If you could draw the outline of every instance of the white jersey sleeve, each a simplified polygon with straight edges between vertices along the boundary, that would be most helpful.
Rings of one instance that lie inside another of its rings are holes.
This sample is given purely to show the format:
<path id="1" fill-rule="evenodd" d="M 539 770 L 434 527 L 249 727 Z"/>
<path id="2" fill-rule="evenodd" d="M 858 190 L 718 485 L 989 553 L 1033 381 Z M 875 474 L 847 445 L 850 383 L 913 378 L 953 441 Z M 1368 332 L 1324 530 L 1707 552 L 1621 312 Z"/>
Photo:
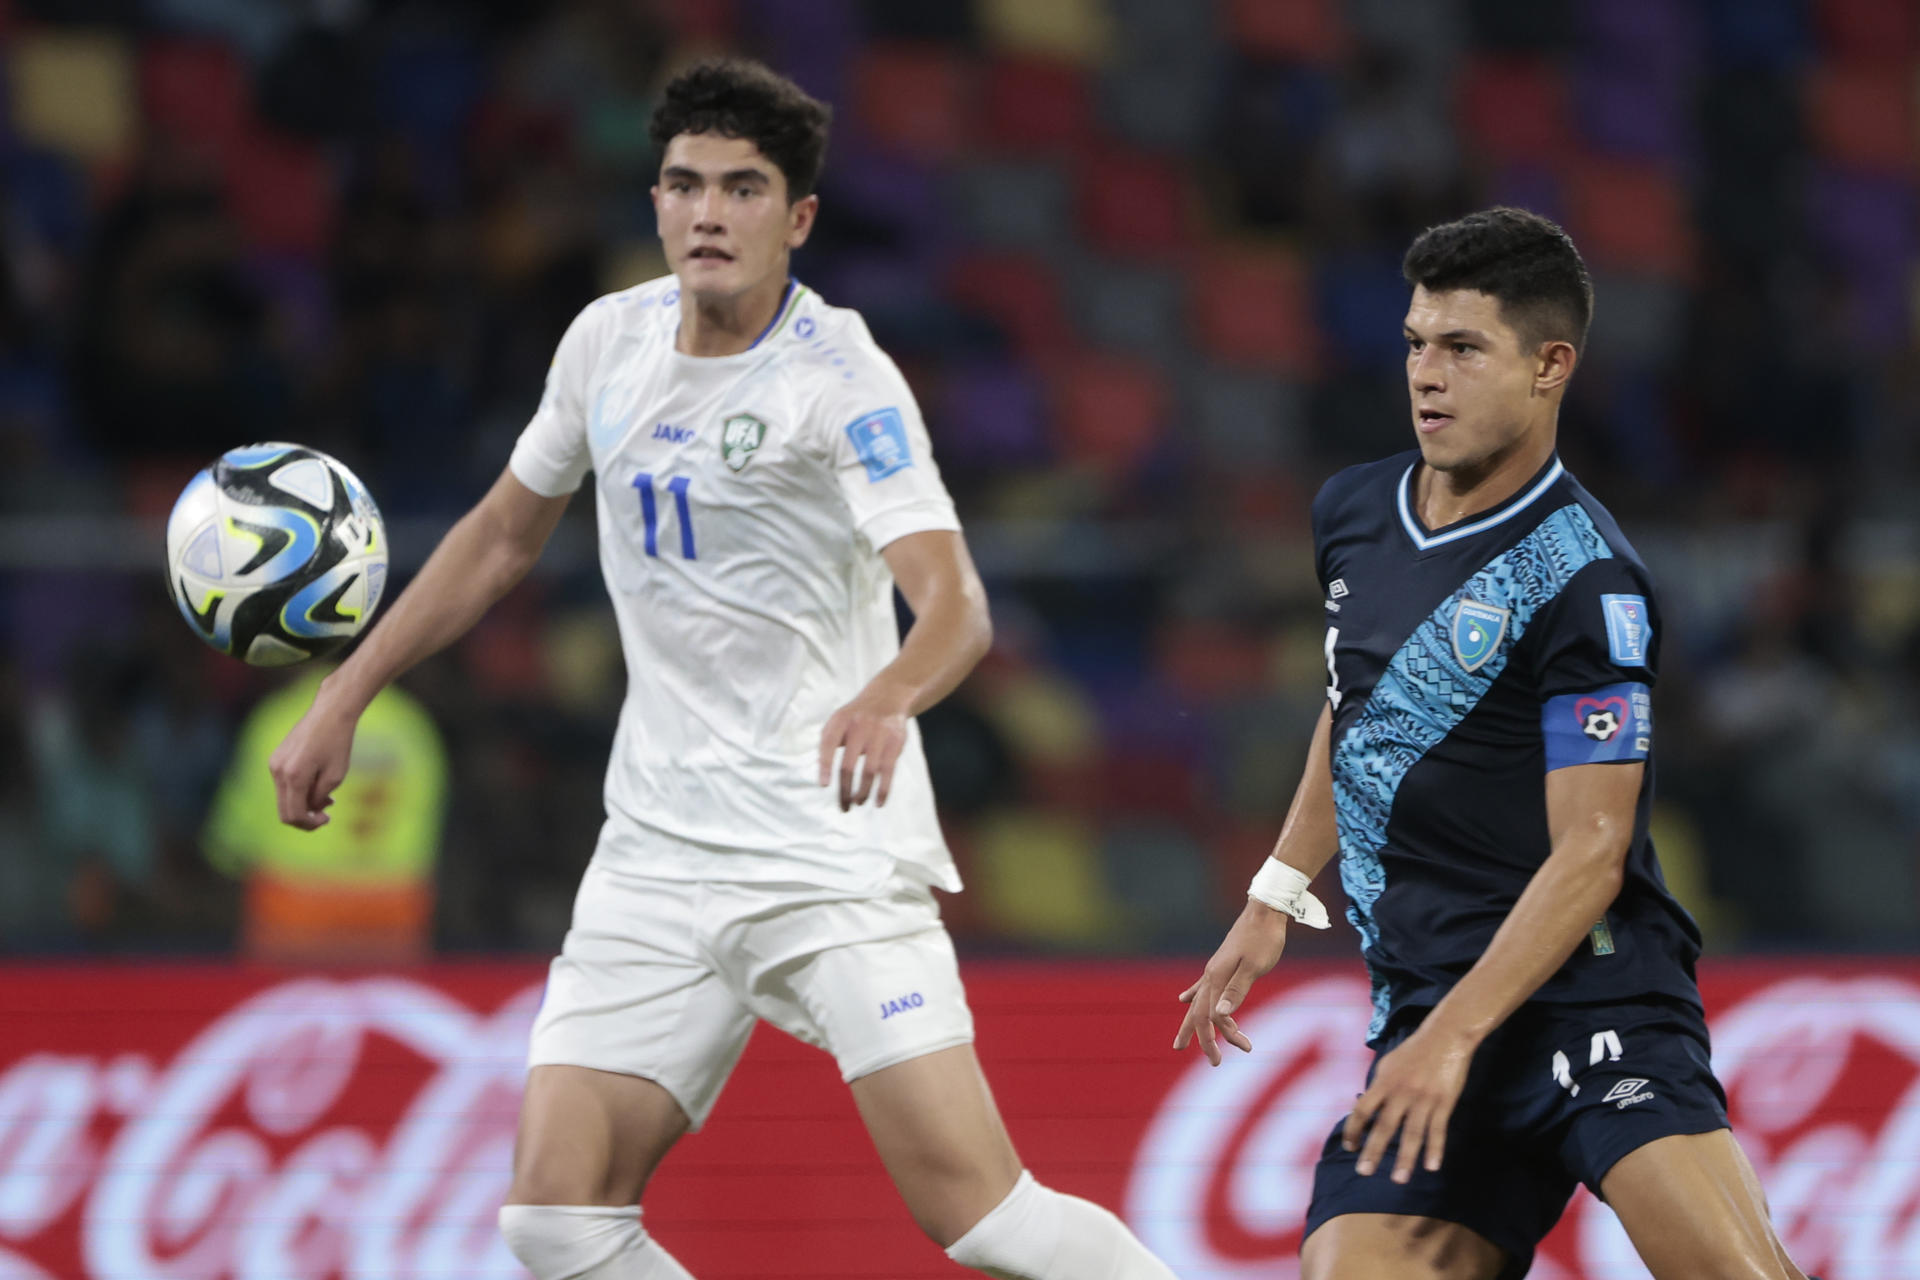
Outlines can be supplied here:
<path id="1" fill-rule="evenodd" d="M 509 467 L 516 478 L 536 493 L 550 498 L 575 492 L 592 466 L 588 435 L 588 388 L 600 351 L 611 310 L 605 297 L 581 310 L 561 339 L 550 367 L 541 401 L 510 456 Z"/>
<path id="2" fill-rule="evenodd" d="M 853 376 L 842 382 L 825 406 L 834 469 L 856 529 L 876 551 L 907 534 L 932 530 L 957 531 L 962 527 L 933 457 L 929 436 L 910 388 L 891 360 L 875 346 L 868 346 L 849 362 Z"/>

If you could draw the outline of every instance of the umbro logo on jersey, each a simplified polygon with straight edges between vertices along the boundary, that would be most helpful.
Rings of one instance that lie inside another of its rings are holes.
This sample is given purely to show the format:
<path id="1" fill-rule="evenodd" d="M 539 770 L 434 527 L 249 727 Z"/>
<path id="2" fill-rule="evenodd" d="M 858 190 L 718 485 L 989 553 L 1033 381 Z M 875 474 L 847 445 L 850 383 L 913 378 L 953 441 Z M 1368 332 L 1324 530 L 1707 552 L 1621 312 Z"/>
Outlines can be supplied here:
<path id="1" fill-rule="evenodd" d="M 724 461 L 733 472 L 741 471 L 764 442 L 768 428 L 764 422 L 751 414 L 737 414 L 724 420 L 721 445 Z"/>
<path id="2" fill-rule="evenodd" d="M 1326 609 L 1331 612 L 1338 613 L 1341 608 L 1339 601 L 1350 593 L 1349 589 L 1342 578 L 1333 580 L 1328 589 L 1328 599 L 1325 603 Z"/>
<path id="3" fill-rule="evenodd" d="M 1650 1099 L 1655 1096 L 1652 1091 L 1645 1088 L 1650 1082 L 1644 1078 L 1627 1078 L 1619 1081 L 1603 1096 L 1602 1102 L 1613 1102 L 1619 1110 Z"/>

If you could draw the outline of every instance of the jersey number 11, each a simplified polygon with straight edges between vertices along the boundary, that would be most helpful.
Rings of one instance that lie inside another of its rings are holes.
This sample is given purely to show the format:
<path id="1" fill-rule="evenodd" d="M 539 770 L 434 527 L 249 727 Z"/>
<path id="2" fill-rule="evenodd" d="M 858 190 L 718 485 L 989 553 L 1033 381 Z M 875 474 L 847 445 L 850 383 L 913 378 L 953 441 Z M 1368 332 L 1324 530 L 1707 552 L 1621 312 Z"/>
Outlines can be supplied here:
<path id="1" fill-rule="evenodd" d="M 636 473 L 632 483 L 639 493 L 644 524 L 645 551 L 648 556 L 658 558 L 658 517 L 654 475 L 647 473 Z M 674 498 L 680 531 L 681 553 L 686 560 L 697 560 L 695 538 L 692 526 L 688 492 L 691 482 L 689 477 L 681 476 L 668 479 L 665 486 Z"/>

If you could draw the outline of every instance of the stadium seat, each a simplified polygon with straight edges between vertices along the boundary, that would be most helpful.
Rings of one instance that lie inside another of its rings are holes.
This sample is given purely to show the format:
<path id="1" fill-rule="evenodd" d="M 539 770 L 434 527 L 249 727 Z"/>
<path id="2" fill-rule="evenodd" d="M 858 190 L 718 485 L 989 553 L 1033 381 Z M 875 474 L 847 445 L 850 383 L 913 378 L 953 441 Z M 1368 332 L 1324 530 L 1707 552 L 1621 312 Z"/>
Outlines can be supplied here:
<path id="1" fill-rule="evenodd" d="M 1693 257 L 1693 231 L 1684 193 L 1672 174 L 1654 166 L 1591 157 L 1571 166 L 1567 180 L 1571 222 L 1569 230 L 1593 266 L 1677 276 L 1689 270 Z"/>
<path id="2" fill-rule="evenodd" d="M 1084 819 L 1074 814 L 1033 809 L 1019 809 L 985 817 L 974 825 L 971 893 L 977 896 L 979 915 L 995 934 L 1005 938 L 1061 947 L 1094 946 L 1128 937 L 1130 921 L 1106 880 L 1094 832 Z"/>
<path id="3" fill-rule="evenodd" d="M 1691 133 L 1691 81 L 1668 83 L 1651 76 L 1636 65 L 1614 62 L 1584 67 L 1572 77 L 1573 113 L 1582 139 L 1601 153 L 1624 157 L 1672 162 L 1680 160 L 1688 149 Z"/>
<path id="4" fill-rule="evenodd" d="M 1109 350 L 1130 351 L 1167 360 L 1184 347 L 1184 280 L 1167 269 L 1086 255 L 1070 262 L 1065 276 L 1079 331 L 1092 344 Z"/>
<path id="5" fill-rule="evenodd" d="M 1221 7 L 1224 32 L 1233 45 L 1245 54 L 1261 60 L 1324 63 L 1338 59 L 1346 44 L 1340 6 L 1335 0 L 1290 0 L 1286 3 L 1274 3 L 1270 0 L 1230 0 Z"/>
<path id="6" fill-rule="evenodd" d="M 1008 253 L 986 253 L 963 256 L 947 272 L 947 293 L 955 303 L 995 323 L 1008 337 L 1016 350 L 1033 360 L 1053 359 L 1074 348 L 1077 340 L 1061 297 L 1058 282 L 1046 260 L 1035 257 Z"/>
<path id="7" fill-rule="evenodd" d="M 1057 363 L 1052 370 L 1053 418 L 1061 455 L 1107 477 L 1129 474 L 1145 460 L 1165 433 L 1169 406 L 1165 381 L 1149 364 L 1117 356 L 1084 354 Z"/>
<path id="8" fill-rule="evenodd" d="M 1213 126 L 1219 79 L 1218 58 L 1207 46 L 1195 49 L 1177 41 L 1130 50 L 1103 69 L 1100 78 L 1100 116 L 1115 134 L 1130 143 L 1168 153 L 1187 153 L 1206 144 Z"/>
<path id="9" fill-rule="evenodd" d="M 983 142 L 1006 151 L 1072 152 L 1089 144 L 1095 128 L 1091 98 L 1084 73 L 1070 62 L 1037 57 L 1005 57 L 990 62 L 983 77 L 981 121 Z"/>
<path id="10" fill-rule="evenodd" d="M 178 139 L 205 147 L 211 155 L 223 161 L 232 154 L 250 125 L 251 110 L 244 70 L 229 47 L 205 40 L 162 39 L 145 42 L 140 57 L 142 105 L 149 128 L 171 133 Z"/>
<path id="11" fill-rule="evenodd" d="M 1837 165 L 1891 175 L 1912 173 L 1916 162 L 1915 105 L 1915 79 L 1911 67 L 1845 68 L 1829 66 L 1815 71 L 1808 80 L 1808 105 L 1810 132 L 1816 147 Z"/>
<path id="12" fill-rule="evenodd" d="M 1566 120 L 1565 84 L 1556 66 L 1538 57 L 1482 57 L 1473 58 L 1462 77 L 1458 117 L 1466 139 L 1487 158 L 1499 162 L 1527 161 L 1552 162 L 1562 159 L 1571 147 Z"/>
<path id="13" fill-rule="evenodd" d="M 1523 162 L 1498 166 L 1488 176 L 1486 182 L 1489 203 L 1514 206 L 1535 212 L 1564 224 L 1566 218 L 1562 179 L 1558 169 L 1546 164 Z"/>
<path id="14" fill-rule="evenodd" d="M 1714 62 L 1723 67 L 1747 70 L 1783 70 L 1802 66 L 1811 50 L 1804 0 L 1707 0 L 1700 6 L 1706 22 L 1702 46 Z"/>
<path id="15" fill-rule="evenodd" d="M 1113 25 L 1101 0 L 980 0 L 974 10 L 988 44 L 1001 50 L 1054 57 L 1088 65 L 1100 63 L 1110 54 L 1115 36 Z"/>
<path id="16" fill-rule="evenodd" d="M 1197 704 L 1214 704 L 1263 690 L 1271 680 L 1272 655 L 1269 638 L 1215 619 L 1174 619 L 1160 627 L 1156 642 L 1157 666 L 1163 677 L 1181 698 Z"/>
<path id="17" fill-rule="evenodd" d="M 1042 463 L 1049 454 L 1040 390 L 1024 367 L 1008 361 L 978 360 L 948 368 L 930 422 L 937 454 L 943 464 L 991 469 Z"/>
<path id="18" fill-rule="evenodd" d="M 1401 271 L 1397 248 L 1383 248 L 1371 250 L 1322 254 L 1317 264 L 1316 288 L 1320 325 L 1330 356 L 1349 368 L 1379 370 L 1398 369 L 1406 356 L 1401 327 L 1409 292 Z"/>
<path id="19" fill-rule="evenodd" d="M 1174 820 L 1120 820 L 1109 827 L 1100 844 L 1107 882 L 1136 925 L 1133 937 L 1148 945 L 1196 947 L 1215 945 L 1219 928 L 1218 895 L 1212 867 L 1200 844 Z"/>
<path id="20" fill-rule="evenodd" d="M 1091 245 L 1114 255 L 1170 255 L 1186 247 L 1191 237 L 1190 190 L 1186 176 L 1172 160 L 1143 151 L 1109 148 L 1083 156 L 1076 175 L 1078 223 Z"/>
<path id="21" fill-rule="evenodd" d="M 136 140 L 137 106 L 131 57 L 125 40 L 116 34 L 81 30 L 40 29 L 26 31 L 14 38 L 6 52 L 13 134 L 23 141 L 57 151 L 86 164 L 121 158 Z"/>
<path id="22" fill-rule="evenodd" d="M 957 166 L 950 179 L 951 203 L 960 230 L 973 245 L 994 248 L 1013 248 L 1056 255 L 1071 243 L 1071 195 L 1068 179 L 1059 166 L 1048 161 L 1016 159 L 984 161 Z"/>
<path id="23" fill-rule="evenodd" d="M 864 136 L 878 145 L 933 159 L 950 157 L 960 152 L 970 136 L 972 109 L 969 67 L 964 58 L 935 46 L 874 44 L 858 53 L 854 71 L 853 113 Z"/>
<path id="24" fill-rule="evenodd" d="M 1181 416 L 1205 461 L 1222 474 L 1259 472 L 1302 459 L 1305 393 L 1299 384 L 1265 372 L 1239 370 L 1201 363 L 1184 378 Z"/>
<path id="25" fill-rule="evenodd" d="M 1196 342 L 1211 360 L 1232 368 L 1273 370 L 1297 376 L 1310 376 L 1318 365 L 1319 339 L 1311 311 L 1305 271 L 1297 257 L 1286 251 L 1256 247 L 1219 246 L 1202 254 L 1189 272 L 1190 321 Z"/>
<path id="26" fill-rule="evenodd" d="M 1912 4 L 1890 3 L 1886 0 L 1821 0 L 1816 7 L 1816 23 L 1823 48 L 1834 62 L 1851 67 L 1909 67 L 1920 47 L 1920 12 Z"/>
<path id="27" fill-rule="evenodd" d="M 319 253 L 328 243 L 335 210 L 334 174 L 319 149 L 260 130 L 250 131 L 237 145 L 226 176 L 230 209 L 255 248 L 306 253 Z"/>

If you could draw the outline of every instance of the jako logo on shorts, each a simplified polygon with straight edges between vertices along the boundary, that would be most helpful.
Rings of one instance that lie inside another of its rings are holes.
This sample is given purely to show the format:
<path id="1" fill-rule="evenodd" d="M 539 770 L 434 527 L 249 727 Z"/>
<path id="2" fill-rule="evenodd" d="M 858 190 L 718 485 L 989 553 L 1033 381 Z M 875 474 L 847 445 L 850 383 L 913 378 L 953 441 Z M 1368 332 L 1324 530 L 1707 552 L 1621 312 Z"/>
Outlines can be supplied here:
<path id="1" fill-rule="evenodd" d="M 925 1002 L 922 994 L 916 991 L 905 996 L 885 1002 L 881 1007 L 880 1015 L 882 1020 L 923 1006 Z"/>

